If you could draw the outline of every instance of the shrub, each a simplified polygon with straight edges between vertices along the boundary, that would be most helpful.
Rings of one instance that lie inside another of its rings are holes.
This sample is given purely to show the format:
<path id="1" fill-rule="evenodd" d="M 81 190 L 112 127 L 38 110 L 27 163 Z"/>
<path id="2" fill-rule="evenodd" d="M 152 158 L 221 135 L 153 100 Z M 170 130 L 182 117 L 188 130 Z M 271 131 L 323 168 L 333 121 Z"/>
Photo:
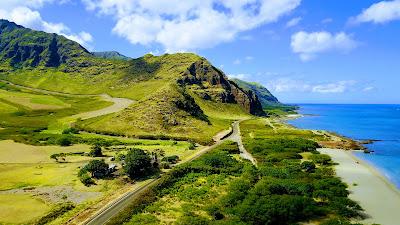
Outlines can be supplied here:
<path id="1" fill-rule="evenodd" d="M 196 145 L 194 141 L 189 141 L 189 150 L 194 150 L 196 147 Z"/>
<path id="2" fill-rule="evenodd" d="M 195 215 L 185 215 L 177 220 L 176 223 L 178 225 L 206 225 L 211 224 L 211 221 L 203 217 Z"/>
<path id="3" fill-rule="evenodd" d="M 90 185 L 94 184 L 94 180 L 86 173 L 85 173 L 80 176 L 79 177 L 80 181 L 86 186 L 90 186 Z"/>
<path id="4" fill-rule="evenodd" d="M 72 145 L 72 141 L 70 136 L 62 136 L 62 137 L 58 139 L 58 144 L 61 146 L 68 146 Z"/>
<path id="5" fill-rule="evenodd" d="M 69 202 L 64 202 L 66 203 L 61 203 L 57 205 L 47 214 L 39 219 L 35 224 L 38 225 L 43 225 L 48 223 L 59 217 L 69 211 L 75 208 L 75 206 L 73 203 Z"/>
<path id="6" fill-rule="evenodd" d="M 310 158 L 314 163 L 322 165 L 327 165 L 331 164 L 331 159 L 329 155 L 323 154 L 314 154 L 310 156 Z"/>
<path id="7" fill-rule="evenodd" d="M 63 130 L 62 134 L 78 134 L 79 132 L 79 130 L 75 128 L 71 127 L 73 128 L 68 128 Z"/>
<path id="8" fill-rule="evenodd" d="M 315 164 L 313 162 L 309 161 L 305 161 L 301 163 L 301 168 L 307 172 L 314 172 L 316 168 Z"/>
<path id="9" fill-rule="evenodd" d="M 171 167 L 170 163 L 166 162 L 161 162 L 160 167 L 160 168 L 165 169 L 170 169 Z"/>
<path id="10" fill-rule="evenodd" d="M 102 151 L 102 149 L 100 145 L 97 144 L 91 147 L 91 151 L 89 152 L 89 156 L 94 157 L 99 157 L 103 156 Z"/>
<path id="11" fill-rule="evenodd" d="M 179 161 L 179 157 L 176 155 L 171 155 L 173 156 L 168 156 L 163 158 L 161 161 L 165 162 L 169 162 L 170 163 L 175 164 Z"/>
<path id="12" fill-rule="evenodd" d="M 246 221 L 250 224 L 272 224 L 292 224 L 296 221 L 311 217 L 313 215 L 318 214 L 318 209 L 316 205 L 312 199 L 305 197 L 301 196 L 279 195 L 263 196 L 249 195 L 236 209 L 237 212 L 242 221 Z"/>
<path id="13" fill-rule="evenodd" d="M 286 159 L 301 159 L 302 157 L 301 155 L 295 152 L 282 152 L 280 153 L 273 153 L 267 156 L 266 159 L 267 162 L 280 162 Z"/>

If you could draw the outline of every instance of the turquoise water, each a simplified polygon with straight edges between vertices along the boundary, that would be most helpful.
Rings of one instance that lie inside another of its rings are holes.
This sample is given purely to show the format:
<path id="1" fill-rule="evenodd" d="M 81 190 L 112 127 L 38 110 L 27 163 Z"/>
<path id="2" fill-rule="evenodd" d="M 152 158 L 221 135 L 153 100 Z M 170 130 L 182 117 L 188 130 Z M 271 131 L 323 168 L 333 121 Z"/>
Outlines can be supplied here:
<path id="1" fill-rule="evenodd" d="M 294 120 L 288 121 L 288 123 L 299 128 L 308 129 L 315 129 L 332 131 L 353 139 L 360 140 L 369 139 L 380 140 L 371 144 L 365 146 L 374 151 L 371 155 L 360 152 L 354 153 L 356 156 L 372 165 L 400 189 L 400 105 L 342 105 L 320 104 L 301 104 L 299 112 L 307 116 Z"/>

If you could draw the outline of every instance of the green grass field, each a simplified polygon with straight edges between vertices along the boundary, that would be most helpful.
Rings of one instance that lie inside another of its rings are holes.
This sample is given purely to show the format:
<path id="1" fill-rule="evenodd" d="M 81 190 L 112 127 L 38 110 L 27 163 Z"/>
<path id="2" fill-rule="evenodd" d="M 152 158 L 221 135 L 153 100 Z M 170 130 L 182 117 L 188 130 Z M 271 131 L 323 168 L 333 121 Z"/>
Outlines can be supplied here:
<path id="1" fill-rule="evenodd" d="M 51 206 L 38 199 L 33 198 L 27 194 L 0 194 L 0 224 L 27 224 L 40 217 L 51 209 Z"/>
<path id="2" fill-rule="evenodd" d="M 9 91 L 0 89 L 0 99 L 4 101 L 10 102 L 12 104 L 16 104 L 26 108 L 30 110 L 50 110 L 61 109 L 70 107 L 70 105 L 65 103 L 60 99 L 56 97 L 49 95 L 43 95 L 35 94 L 19 91 Z"/>
<path id="3" fill-rule="evenodd" d="M 0 101 L 0 112 L 3 113 L 13 113 L 17 111 L 19 109 L 11 105 Z"/>
<path id="4" fill-rule="evenodd" d="M 77 175 L 79 168 L 86 164 L 92 157 L 76 155 L 65 156 L 65 163 L 56 163 L 54 159 L 50 159 L 50 155 L 57 153 L 89 152 L 90 146 L 82 144 L 75 145 L 67 147 L 53 146 L 33 146 L 21 143 L 17 143 L 10 140 L 2 140 L 0 144 L 0 181 L 0 203 L 9 200 L 7 210 L 0 212 L 0 224 L 5 223 L 25 223 L 42 216 L 53 207 L 54 203 L 45 202 L 30 195 L 23 195 L 16 193 L 1 194 L 1 191 L 14 190 L 30 187 L 73 187 L 73 189 L 80 192 L 101 193 L 106 196 L 118 190 L 127 184 L 120 179 L 116 179 L 96 180 L 96 184 L 89 187 L 83 185 L 80 181 Z M 130 148 L 139 148 L 150 151 L 159 150 L 163 150 L 166 156 L 177 155 L 183 160 L 192 154 L 196 153 L 196 150 L 189 150 L 189 143 L 184 141 L 158 140 L 148 140 L 130 139 L 122 137 L 113 137 L 94 134 L 82 133 L 75 136 L 86 139 L 92 139 L 116 140 Z M 104 157 L 109 164 L 109 157 L 125 151 L 126 150 L 114 150 L 113 147 L 119 148 L 122 146 L 111 146 L 108 150 L 103 148 L 103 153 L 108 157 Z M 38 206 L 42 210 L 32 210 L 28 213 L 25 213 L 23 218 L 16 216 L 19 213 L 25 212 Z M 100 201 L 102 197 L 89 200 L 92 201 Z M 85 202 L 77 208 L 84 209 L 85 204 Z M 26 205 L 21 201 L 26 200 Z"/>

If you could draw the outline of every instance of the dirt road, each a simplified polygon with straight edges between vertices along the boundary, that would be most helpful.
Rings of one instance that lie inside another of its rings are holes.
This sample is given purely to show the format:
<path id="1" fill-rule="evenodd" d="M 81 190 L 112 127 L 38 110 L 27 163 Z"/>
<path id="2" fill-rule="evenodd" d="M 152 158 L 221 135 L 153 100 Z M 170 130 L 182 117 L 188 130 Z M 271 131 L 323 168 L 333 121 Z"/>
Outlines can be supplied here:
<path id="1" fill-rule="evenodd" d="M 242 136 L 241 138 L 240 128 L 239 123 L 240 125 L 240 121 L 235 121 L 232 126 L 233 130 L 232 134 L 226 139 L 233 141 L 237 143 L 240 151 L 240 155 L 241 157 L 250 161 L 255 165 L 257 164 L 256 160 L 254 158 L 245 148 L 242 142 Z"/>
<path id="2" fill-rule="evenodd" d="M 117 112 L 122 110 L 128 107 L 136 101 L 132 101 L 134 100 L 123 98 L 118 98 L 112 97 L 106 94 L 95 95 L 85 94 L 72 94 L 45 90 L 36 88 L 28 87 L 16 84 L 14 84 L 8 81 L 4 80 L 0 80 L 0 81 L 8 84 L 13 86 L 29 90 L 45 94 L 56 95 L 66 96 L 73 97 L 93 97 L 97 96 L 101 97 L 104 101 L 108 101 L 113 103 L 113 105 L 107 107 L 99 110 L 92 111 L 81 113 L 69 117 L 67 118 L 75 120 L 79 118 L 83 120 L 105 115 Z"/>

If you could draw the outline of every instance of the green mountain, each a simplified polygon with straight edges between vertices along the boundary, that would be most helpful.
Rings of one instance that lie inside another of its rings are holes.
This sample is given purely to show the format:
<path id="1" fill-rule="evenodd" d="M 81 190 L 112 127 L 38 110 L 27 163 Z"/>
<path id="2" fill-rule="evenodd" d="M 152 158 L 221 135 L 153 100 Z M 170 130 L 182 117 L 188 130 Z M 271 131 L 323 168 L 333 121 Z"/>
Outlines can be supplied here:
<path id="1" fill-rule="evenodd" d="M 251 90 L 244 90 L 234 82 L 229 80 L 225 74 L 209 63 L 206 59 L 194 54 L 167 54 L 160 56 L 146 55 L 137 59 L 123 60 L 96 57 L 77 43 L 58 35 L 34 31 L 4 20 L 0 20 L 0 79 L 31 87 L 77 94 L 99 94 L 106 93 L 112 96 L 132 99 L 137 101 L 124 111 L 93 119 L 83 121 L 77 124 L 80 128 L 95 132 L 132 136 L 170 136 L 176 138 L 190 138 L 202 142 L 209 141 L 214 134 L 228 127 L 232 119 L 247 118 L 252 115 L 265 116 L 264 112 L 256 94 Z"/>
<path id="2" fill-rule="evenodd" d="M 249 82 L 238 79 L 230 79 L 233 81 L 240 87 L 245 90 L 250 90 L 257 95 L 263 107 L 279 105 L 282 105 L 277 98 L 273 95 L 271 93 L 267 88 L 260 84 L 255 82 Z"/>
<path id="3" fill-rule="evenodd" d="M 68 63 L 69 60 L 78 57 L 91 55 L 88 51 L 77 43 L 67 39 L 62 36 L 28 29 L 6 20 L 0 20 L 0 59 L 3 63 L 7 63 L 13 67 L 34 67 L 38 66 L 53 67 L 57 67 L 64 63 Z"/>
<path id="4" fill-rule="evenodd" d="M 100 58 L 109 59 L 129 60 L 132 58 L 123 55 L 118 52 L 114 51 L 106 51 L 102 52 L 92 52 L 93 55 Z"/>

